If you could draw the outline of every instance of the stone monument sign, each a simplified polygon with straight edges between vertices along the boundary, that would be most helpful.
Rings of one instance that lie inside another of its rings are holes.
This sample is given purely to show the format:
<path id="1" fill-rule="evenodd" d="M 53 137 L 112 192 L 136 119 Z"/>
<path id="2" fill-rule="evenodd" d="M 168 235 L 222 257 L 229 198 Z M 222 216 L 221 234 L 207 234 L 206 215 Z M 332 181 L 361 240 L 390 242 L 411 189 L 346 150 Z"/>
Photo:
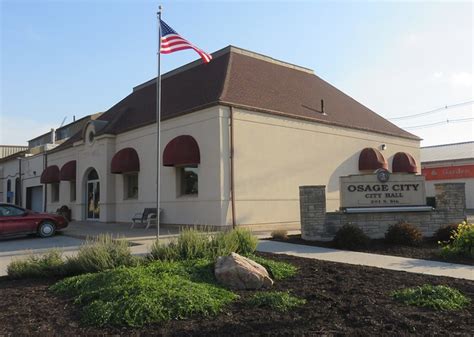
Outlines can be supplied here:
<path id="1" fill-rule="evenodd" d="M 425 184 L 424 176 L 404 173 L 399 173 L 391 174 L 384 170 L 380 170 L 374 174 L 354 175 L 340 177 L 340 192 L 341 208 L 364 207 L 422 206 L 426 205 Z"/>

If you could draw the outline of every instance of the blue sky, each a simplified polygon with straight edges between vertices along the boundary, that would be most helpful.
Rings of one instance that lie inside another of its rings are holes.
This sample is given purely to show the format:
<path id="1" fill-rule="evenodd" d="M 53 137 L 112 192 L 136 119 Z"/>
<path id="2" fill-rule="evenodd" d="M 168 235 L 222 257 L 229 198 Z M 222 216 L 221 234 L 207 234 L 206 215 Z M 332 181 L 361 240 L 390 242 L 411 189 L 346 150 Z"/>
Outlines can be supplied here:
<path id="1" fill-rule="evenodd" d="M 423 112 L 447 105 L 473 100 L 473 3 L 367 2 L 249 2 L 231 2 L 163 1 L 163 19 L 182 35 L 206 51 L 212 52 L 230 44 L 313 69 L 316 74 L 383 116 L 389 118 Z M 131 92 L 132 87 L 156 76 L 157 25 L 156 20 L 157 1 L 21 1 L 1 0 L 1 86 L 0 143 L 7 144 L 21 143 L 60 124 L 65 116 L 70 123 L 73 115 L 79 117 L 107 109 Z M 423 145 L 474 140 L 474 121 L 470 121 L 408 130 L 425 139 Z M 399 126 L 407 127 L 454 119 L 474 117 L 473 103 L 413 119 L 398 121 Z M 162 56 L 162 70 L 167 71 L 196 59 L 197 55 L 190 50 Z"/>

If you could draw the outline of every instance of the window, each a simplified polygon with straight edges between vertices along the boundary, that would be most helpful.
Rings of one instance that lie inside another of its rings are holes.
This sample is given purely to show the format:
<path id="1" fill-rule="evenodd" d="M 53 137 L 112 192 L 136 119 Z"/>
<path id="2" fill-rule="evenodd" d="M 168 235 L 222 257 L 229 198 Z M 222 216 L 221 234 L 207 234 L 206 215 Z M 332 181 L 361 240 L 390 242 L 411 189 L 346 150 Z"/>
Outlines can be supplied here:
<path id="1" fill-rule="evenodd" d="M 180 190 L 180 195 L 194 195 L 198 194 L 198 167 L 178 167 L 178 174 Z"/>
<path id="2" fill-rule="evenodd" d="M 59 187 L 60 187 L 59 183 L 52 183 L 51 186 L 51 201 L 54 202 L 58 202 L 59 200 Z"/>
<path id="3" fill-rule="evenodd" d="M 11 179 L 8 179 L 7 182 L 7 203 L 11 203 L 12 196 L 11 187 Z"/>
<path id="4" fill-rule="evenodd" d="M 76 183 L 75 181 L 71 181 L 70 184 L 70 200 L 71 202 L 76 201 Z"/>
<path id="5" fill-rule="evenodd" d="M 132 174 L 125 174 L 123 175 L 124 183 L 124 199 L 138 199 L 138 173 L 134 173 Z"/>
<path id="6" fill-rule="evenodd" d="M 11 206 L 0 206 L 0 216 L 19 216 L 24 214 L 25 212 L 23 209 Z"/>

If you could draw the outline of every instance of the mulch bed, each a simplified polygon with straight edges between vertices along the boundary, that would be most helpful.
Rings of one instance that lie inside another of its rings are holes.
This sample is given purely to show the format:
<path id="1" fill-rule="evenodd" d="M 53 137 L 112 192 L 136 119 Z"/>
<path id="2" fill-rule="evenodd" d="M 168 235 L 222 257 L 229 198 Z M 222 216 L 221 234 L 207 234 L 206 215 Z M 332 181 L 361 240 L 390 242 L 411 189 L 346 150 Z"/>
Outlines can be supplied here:
<path id="1" fill-rule="evenodd" d="M 140 329 L 110 327 L 100 328 L 81 326 L 78 308 L 70 301 L 53 295 L 47 290 L 56 280 L 11 280 L 0 277 L 0 336 L 47 335 L 65 335 L 69 336 L 94 335 L 136 336 L 141 335 L 186 336 L 299 336 L 344 335 L 362 336 L 375 335 L 398 335 L 412 334 L 430 336 L 443 336 L 452 335 L 471 336 L 474 329 L 474 282 L 452 278 L 438 277 L 307 259 L 284 255 L 261 254 L 268 257 L 292 263 L 300 268 L 297 276 L 275 283 L 274 290 L 290 291 L 295 295 L 308 300 L 306 304 L 287 313 L 280 313 L 267 309 L 246 307 L 240 301 L 233 304 L 217 317 L 193 319 L 146 326 Z M 466 309 L 454 312 L 438 312 L 431 309 L 408 306 L 394 301 L 389 295 L 391 291 L 405 287 L 421 285 L 425 283 L 449 285 L 458 289 L 473 300 Z M 241 291 L 240 295 L 244 298 L 251 295 L 254 291 Z"/>
<path id="2" fill-rule="evenodd" d="M 437 242 L 427 237 L 419 246 L 410 246 L 394 245 L 386 243 L 383 239 L 372 239 L 368 247 L 364 248 L 354 249 L 354 251 L 386 255 L 405 257 L 410 258 L 430 260 L 442 262 L 463 264 L 470 265 L 474 265 L 474 260 L 461 256 L 456 256 L 444 257 L 440 255 L 441 250 Z M 315 246 L 327 248 L 333 248 L 337 249 L 332 242 L 322 241 L 307 241 L 302 239 L 300 235 L 290 235 L 287 240 L 274 239 L 277 241 L 285 242 L 304 245 Z"/>

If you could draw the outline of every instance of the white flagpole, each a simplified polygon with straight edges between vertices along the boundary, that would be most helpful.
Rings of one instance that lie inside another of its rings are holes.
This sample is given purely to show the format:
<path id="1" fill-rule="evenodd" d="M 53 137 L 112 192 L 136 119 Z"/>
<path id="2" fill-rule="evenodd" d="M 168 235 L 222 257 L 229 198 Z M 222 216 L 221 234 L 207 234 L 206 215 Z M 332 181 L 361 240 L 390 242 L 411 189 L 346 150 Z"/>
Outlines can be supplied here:
<path id="1" fill-rule="evenodd" d="M 156 92 L 156 113 L 157 135 L 157 177 L 156 181 L 157 209 L 157 235 L 156 237 L 159 241 L 160 233 L 160 186 L 161 178 L 160 180 L 161 166 L 161 79 L 160 64 L 161 42 L 161 18 L 162 6 L 160 5 L 157 13 L 158 23 L 158 42 L 157 69 Z"/>

